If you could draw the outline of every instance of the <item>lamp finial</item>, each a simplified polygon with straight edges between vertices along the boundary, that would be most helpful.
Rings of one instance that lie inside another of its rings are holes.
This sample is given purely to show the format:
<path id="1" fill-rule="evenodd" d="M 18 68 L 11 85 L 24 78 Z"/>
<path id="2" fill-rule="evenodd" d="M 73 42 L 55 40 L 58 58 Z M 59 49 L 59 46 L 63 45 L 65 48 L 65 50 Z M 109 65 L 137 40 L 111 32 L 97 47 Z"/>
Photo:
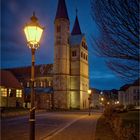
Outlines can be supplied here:
<path id="1" fill-rule="evenodd" d="M 33 11 L 33 16 L 29 19 L 31 19 L 31 21 L 35 22 L 39 19 L 35 16 L 35 11 Z"/>

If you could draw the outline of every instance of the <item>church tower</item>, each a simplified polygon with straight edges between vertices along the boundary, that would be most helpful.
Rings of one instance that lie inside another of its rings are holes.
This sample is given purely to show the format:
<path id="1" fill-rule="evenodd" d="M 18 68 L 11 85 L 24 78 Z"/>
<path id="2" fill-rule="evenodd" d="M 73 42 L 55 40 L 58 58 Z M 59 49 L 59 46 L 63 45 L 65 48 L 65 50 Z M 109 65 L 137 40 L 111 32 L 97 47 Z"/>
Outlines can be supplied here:
<path id="1" fill-rule="evenodd" d="M 69 58 L 70 47 L 68 42 L 69 40 L 70 30 L 69 28 L 70 24 L 66 6 L 65 0 L 59 0 L 55 19 L 54 22 L 54 35 L 55 40 L 54 49 L 54 64 L 53 69 L 54 73 L 53 80 L 54 98 L 54 107 L 57 108 L 68 109 L 69 107 L 69 98 L 70 80 L 70 56 Z"/>
<path id="2" fill-rule="evenodd" d="M 87 92 L 89 88 L 89 84 L 88 67 L 88 50 L 86 41 L 85 36 L 81 31 L 77 14 L 77 9 L 76 11 L 76 16 L 75 21 L 71 35 L 69 40 L 70 44 L 70 108 L 84 109 L 88 108 L 88 96 Z"/>

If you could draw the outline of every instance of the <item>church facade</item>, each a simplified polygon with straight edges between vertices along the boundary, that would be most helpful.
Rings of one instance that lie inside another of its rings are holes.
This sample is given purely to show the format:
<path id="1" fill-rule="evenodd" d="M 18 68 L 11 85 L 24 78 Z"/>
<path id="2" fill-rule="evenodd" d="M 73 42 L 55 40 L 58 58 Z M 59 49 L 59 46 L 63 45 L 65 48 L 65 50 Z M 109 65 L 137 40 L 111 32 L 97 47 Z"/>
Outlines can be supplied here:
<path id="1" fill-rule="evenodd" d="M 53 75 L 53 79 L 54 101 L 54 106 L 57 108 L 77 108 L 81 109 L 88 108 L 88 96 L 87 92 L 89 88 L 89 84 L 88 65 L 88 52 L 86 40 L 84 34 L 82 34 L 79 23 L 77 13 L 76 14 L 75 22 L 73 28 L 72 32 L 70 32 L 70 23 L 66 6 L 65 0 L 59 0 L 56 15 L 54 22 L 55 33 L 54 34 L 55 39 L 54 46 L 54 54 Z"/>

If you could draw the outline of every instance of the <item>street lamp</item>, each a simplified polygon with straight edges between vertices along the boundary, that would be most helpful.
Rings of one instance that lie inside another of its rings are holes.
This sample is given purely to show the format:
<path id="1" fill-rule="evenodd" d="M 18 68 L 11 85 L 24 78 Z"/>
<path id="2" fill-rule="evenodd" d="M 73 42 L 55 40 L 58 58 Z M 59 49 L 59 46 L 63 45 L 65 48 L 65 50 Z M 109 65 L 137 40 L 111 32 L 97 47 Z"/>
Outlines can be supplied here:
<path id="1" fill-rule="evenodd" d="M 40 45 L 40 41 L 43 31 L 44 28 L 40 26 L 40 23 L 39 25 L 38 20 L 36 16 L 35 17 L 35 12 L 33 12 L 33 16 L 29 19 L 31 19 L 31 21 L 25 25 L 24 30 L 25 35 L 27 40 L 27 44 L 28 46 L 31 50 L 32 58 L 31 75 L 31 100 L 30 117 L 29 121 L 30 123 L 30 140 L 34 140 L 35 138 L 35 102 L 34 104 L 35 100 L 34 83 L 35 78 L 34 74 L 35 76 L 35 53 L 36 49 L 38 49 Z"/>
<path id="2" fill-rule="evenodd" d="M 104 101 L 104 98 L 102 96 L 101 101 Z"/>
<path id="3" fill-rule="evenodd" d="M 88 96 L 89 106 L 89 117 L 90 115 L 90 108 L 91 96 L 91 90 L 89 88 L 88 92 L 89 98 Z"/>

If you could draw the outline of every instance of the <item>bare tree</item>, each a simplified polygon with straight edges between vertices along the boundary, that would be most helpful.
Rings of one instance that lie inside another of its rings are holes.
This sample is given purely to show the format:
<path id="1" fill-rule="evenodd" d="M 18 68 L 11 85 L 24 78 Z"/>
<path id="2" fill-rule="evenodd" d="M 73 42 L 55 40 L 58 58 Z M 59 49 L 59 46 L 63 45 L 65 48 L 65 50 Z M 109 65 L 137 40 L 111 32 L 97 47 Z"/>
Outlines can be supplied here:
<path id="1" fill-rule="evenodd" d="M 97 23 L 101 32 L 101 36 L 100 39 L 95 41 L 92 36 L 92 41 L 96 42 L 96 47 L 94 46 L 95 49 L 98 54 L 105 57 L 108 57 L 107 65 L 120 76 L 125 79 L 130 80 L 130 81 L 138 78 L 139 76 L 139 62 L 140 58 L 139 53 L 140 52 L 139 45 L 139 29 L 140 19 L 139 15 L 140 1 L 138 0 L 91 0 L 91 11 L 92 17 Z"/>

